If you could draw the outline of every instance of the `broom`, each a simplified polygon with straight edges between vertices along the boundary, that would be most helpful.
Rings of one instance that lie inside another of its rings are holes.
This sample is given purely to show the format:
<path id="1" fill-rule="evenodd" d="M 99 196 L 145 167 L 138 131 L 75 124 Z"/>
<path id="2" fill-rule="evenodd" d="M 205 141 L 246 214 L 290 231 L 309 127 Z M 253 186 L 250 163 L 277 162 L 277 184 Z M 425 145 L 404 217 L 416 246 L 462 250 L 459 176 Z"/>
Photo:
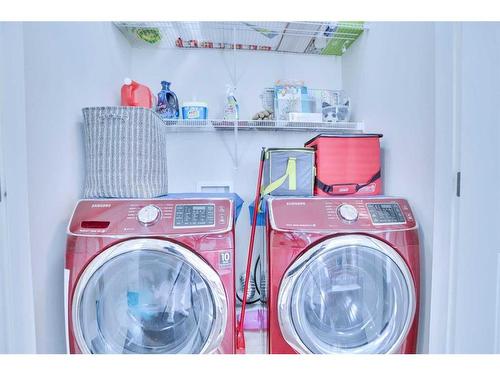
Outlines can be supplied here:
<path id="1" fill-rule="evenodd" d="M 237 334 L 236 353 L 240 354 L 244 354 L 246 350 L 244 331 L 243 327 L 244 325 L 247 296 L 249 284 L 255 237 L 257 222 L 257 217 L 259 209 L 263 171 L 265 156 L 265 148 L 262 148 L 259 169 L 254 204 L 254 208 L 252 220 L 252 225 L 250 238 L 247 257 L 246 273 L 240 318 L 237 328 Z"/>

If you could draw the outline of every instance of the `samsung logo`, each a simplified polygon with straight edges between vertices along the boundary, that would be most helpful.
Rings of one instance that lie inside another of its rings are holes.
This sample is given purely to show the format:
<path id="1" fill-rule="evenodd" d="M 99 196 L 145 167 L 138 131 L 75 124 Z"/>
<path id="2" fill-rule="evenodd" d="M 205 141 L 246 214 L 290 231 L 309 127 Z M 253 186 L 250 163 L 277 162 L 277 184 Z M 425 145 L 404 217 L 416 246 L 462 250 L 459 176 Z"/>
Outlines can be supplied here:
<path id="1" fill-rule="evenodd" d="M 286 205 L 289 206 L 305 206 L 306 204 L 306 202 L 286 202 Z"/>
<path id="2" fill-rule="evenodd" d="M 111 204 L 107 203 L 95 203 L 93 204 L 92 204 L 91 208 L 110 208 L 111 206 Z"/>

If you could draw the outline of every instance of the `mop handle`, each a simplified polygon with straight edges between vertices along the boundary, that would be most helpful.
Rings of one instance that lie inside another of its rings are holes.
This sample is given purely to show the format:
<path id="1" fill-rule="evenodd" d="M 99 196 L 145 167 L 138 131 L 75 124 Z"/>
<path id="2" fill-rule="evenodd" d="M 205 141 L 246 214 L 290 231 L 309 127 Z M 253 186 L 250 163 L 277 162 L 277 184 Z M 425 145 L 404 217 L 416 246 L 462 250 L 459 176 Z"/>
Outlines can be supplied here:
<path id="1" fill-rule="evenodd" d="M 261 154 L 257 183 L 252 221 L 252 226 L 248 250 L 245 281 L 242 302 L 239 324 L 237 328 L 237 342 L 236 347 L 237 353 L 245 354 L 245 345 L 244 328 L 243 330 L 245 315 L 246 305 L 251 269 L 256 229 L 258 210 L 259 212 L 260 195 L 262 180 L 264 160 L 265 160 L 265 148 L 263 148 Z"/>

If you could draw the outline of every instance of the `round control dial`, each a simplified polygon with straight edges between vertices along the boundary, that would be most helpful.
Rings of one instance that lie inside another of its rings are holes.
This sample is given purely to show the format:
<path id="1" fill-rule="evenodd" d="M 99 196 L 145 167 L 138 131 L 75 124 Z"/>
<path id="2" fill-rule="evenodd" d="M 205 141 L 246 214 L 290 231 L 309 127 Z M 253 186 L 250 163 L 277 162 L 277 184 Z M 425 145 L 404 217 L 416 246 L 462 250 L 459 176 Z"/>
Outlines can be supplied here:
<path id="1" fill-rule="evenodd" d="M 353 206 L 348 204 L 342 204 L 338 209 L 338 213 L 341 219 L 342 219 L 348 222 L 353 222 L 357 220 L 358 218 L 358 213 L 357 209 Z"/>
<path id="2" fill-rule="evenodd" d="M 159 208 L 153 205 L 149 205 L 144 207 L 138 212 L 137 217 L 138 220 L 141 224 L 146 225 L 151 225 L 153 224 L 160 218 L 161 212 Z"/>

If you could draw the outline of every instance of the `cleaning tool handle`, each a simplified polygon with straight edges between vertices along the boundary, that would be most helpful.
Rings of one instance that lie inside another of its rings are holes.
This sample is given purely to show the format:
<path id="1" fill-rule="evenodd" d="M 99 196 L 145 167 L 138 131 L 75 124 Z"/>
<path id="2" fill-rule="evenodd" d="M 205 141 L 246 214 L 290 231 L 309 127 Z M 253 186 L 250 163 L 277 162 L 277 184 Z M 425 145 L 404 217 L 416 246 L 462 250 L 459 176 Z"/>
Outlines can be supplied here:
<path id="1" fill-rule="evenodd" d="M 265 157 L 265 148 L 263 148 L 261 154 L 257 183 L 252 221 L 252 225 L 250 238 L 247 257 L 246 273 L 245 280 L 240 318 L 237 328 L 237 333 L 236 352 L 240 354 L 245 354 L 245 349 L 244 324 L 246 306 L 247 296 L 249 285 L 254 244 L 257 220 L 257 216 L 259 211 L 260 195 L 262 181 L 263 169 Z"/>

